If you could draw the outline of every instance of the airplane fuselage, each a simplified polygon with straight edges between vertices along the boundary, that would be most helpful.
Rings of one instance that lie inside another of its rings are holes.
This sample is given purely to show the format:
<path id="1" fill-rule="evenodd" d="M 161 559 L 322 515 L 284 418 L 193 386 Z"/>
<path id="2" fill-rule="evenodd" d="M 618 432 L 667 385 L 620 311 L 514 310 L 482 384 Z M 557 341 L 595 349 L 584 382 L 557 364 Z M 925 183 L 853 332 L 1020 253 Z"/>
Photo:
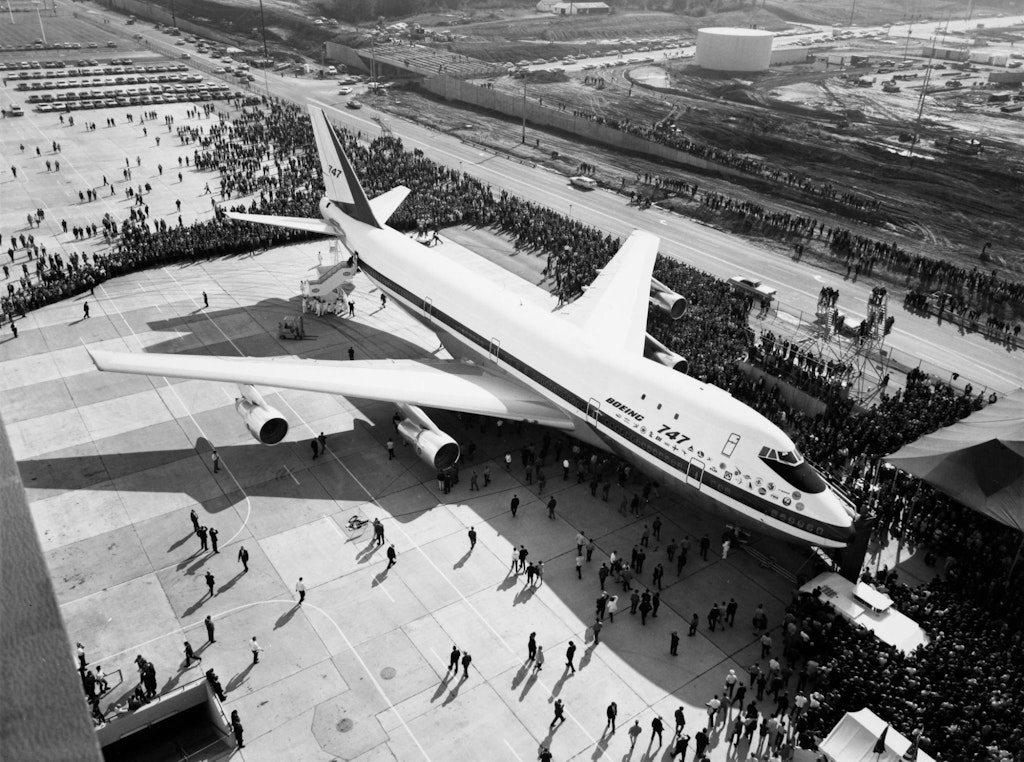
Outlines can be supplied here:
<path id="1" fill-rule="evenodd" d="M 574 422 L 576 438 L 616 453 L 662 484 L 698 492 L 747 527 L 826 547 L 844 547 L 852 536 L 852 508 L 830 488 L 795 486 L 780 475 L 795 471 L 784 463 L 771 467 L 764 454 L 796 456 L 796 447 L 778 427 L 724 391 L 640 356 L 609 355 L 601 349 L 600 336 L 591 336 L 566 319 L 499 288 L 480 275 L 446 259 L 430 255 L 430 250 L 387 226 L 379 228 L 349 219 L 326 199 L 321 204 L 322 215 L 345 229 L 343 242 L 359 259 L 361 270 L 390 296 L 448 340 L 466 349 L 471 358 L 509 374 L 547 398 Z"/>

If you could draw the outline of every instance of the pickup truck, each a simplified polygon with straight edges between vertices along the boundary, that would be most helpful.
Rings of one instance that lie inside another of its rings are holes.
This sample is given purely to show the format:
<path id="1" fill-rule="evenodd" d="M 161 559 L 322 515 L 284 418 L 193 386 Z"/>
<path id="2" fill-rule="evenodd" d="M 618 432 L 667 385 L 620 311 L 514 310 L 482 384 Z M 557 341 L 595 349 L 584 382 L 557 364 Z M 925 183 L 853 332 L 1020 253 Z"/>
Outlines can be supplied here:
<path id="1" fill-rule="evenodd" d="M 773 299 L 776 293 L 776 289 L 765 285 L 759 280 L 750 277 L 737 275 L 730 278 L 728 282 L 733 289 L 759 299 Z"/>

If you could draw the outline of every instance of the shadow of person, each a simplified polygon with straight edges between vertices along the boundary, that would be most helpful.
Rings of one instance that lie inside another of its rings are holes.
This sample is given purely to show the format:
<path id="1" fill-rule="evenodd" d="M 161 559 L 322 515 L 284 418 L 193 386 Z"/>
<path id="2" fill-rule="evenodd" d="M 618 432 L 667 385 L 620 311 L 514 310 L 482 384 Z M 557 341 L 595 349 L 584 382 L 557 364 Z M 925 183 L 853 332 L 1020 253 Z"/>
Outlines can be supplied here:
<path id="1" fill-rule="evenodd" d="M 244 669 L 233 677 L 231 679 L 224 688 L 226 694 L 240 687 L 246 682 L 249 673 L 255 665 L 254 663 L 250 662 Z"/>
<path id="2" fill-rule="evenodd" d="M 383 546 L 371 538 L 368 544 L 361 550 L 357 554 L 356 559 L 358 563 L 365 563 L 371 560 L 376 550 Z"/>
<path id="3" fill-rule="evenodd" d="M 611 736 L 608 732 L 607 726 L 605 730 L 597 741 L 593 754 L 591 756 L 591 760 L 597 760 L 602 757 L 610 742 Z"/>
<path id="4" fill-rule="evenodd" d="M 435 692 L 430 700 L 431 703 L 435 702 L 446 691 L 451 676 L 451 672 L 447 671 L 441 680 Z"/>
<path id="5" fill-rule="evenodd" d="M 470 549 L 453 565 L 452 569 L 460 569 L 466 562 L 472 554 L 472 549 Z"/>
<path id="6" fill-rule="evenodd" d="M 556 697 L 558 696 L 570 674 L 568 666 L 566 666 L 563 672 L 552 688 L 549 700 L 549 704 Z"/>
<path id="7" fill-rule="evenodd" d="M 520 703 L 524 701 L 527 695 L 533 686 L 537 681 L 538 677 L 537 672 L 533 670 L 525 682 L 524 686 L 519 698 Z"/>
<path id="8" fill-rule="evenodd" d="M 293 606 L 285 611 L 276 621 L 273 629 L 276 630 L 286 625 L 300 608 L 300 604 L 297 601 Z"/>
<path id="9" fill-rule="evenodd" d="M 442 704 L 442 706 L 446 706 L 454 701 L 458 696 L 459 691 L 466 678 L 463 672 L 463 676 L 452 688 Z"/>
<path id="10" fill-rule="evenodd" d="M 218 588 L 218 594 L 224 593 L 236 584 L 237 582 L 245 573 L 244 568 L 242 571 L 238 572 L 235 576 Z"/>
<path id="11" fill-rule="evenodd" d="M 206 591 L 199 600 L 186 609 L 183 613 L 183 618 L 187 618 L 201 608 L 204 603 L 208 598 L 213 598 Z"/>
<path id="12" fill-rule="evenodd" d="M 519 686 L 526 677 L 532 663 L 531 662 L 527 662 L 522 665 L 513 678 L 511 685 L 511 689 L 514 690 Z"/>
<path id="13" fill-rule="evenodd" d="M 533 595 L 536 591 L 536 588 L 531 586 L 525 586 L 517 593 L 513 601 L 513 605 L 519 605 L 527 602 Z"/>
<path id="14" fill-rule="evenodd" d="M 386 567 L 385 569 L 380 572 L 374 577 L 371 587 L 375 587 L 383 583 L 387 578 L 390 569 Z"/>
<path id="15" fill-rule="evenodd" d="M 168 547 L 167 552 L 170 552 L 176 549 L 182 545 L 190 539 L 196 536 L 194 531 L 187 532 L 187 534 L 177 541 L 173 543 Z"/>
<path id="16" fill-rule="evenodd" d="M 510 589 L 516 585 L 517 581 L 517 577 L 514 572 L 509 572 L 505 579 L 500 583 L 496 589 L 498 591 L 505 591 Z"/>

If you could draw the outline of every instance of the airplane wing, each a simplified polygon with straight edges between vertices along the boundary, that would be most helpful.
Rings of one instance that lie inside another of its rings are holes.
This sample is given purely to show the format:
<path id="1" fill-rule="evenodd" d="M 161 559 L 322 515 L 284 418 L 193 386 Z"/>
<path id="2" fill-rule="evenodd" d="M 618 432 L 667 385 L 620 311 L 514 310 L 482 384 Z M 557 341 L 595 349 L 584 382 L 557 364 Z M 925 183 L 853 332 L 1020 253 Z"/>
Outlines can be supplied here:
<path id="1" fill-rule="evenodd" d="M 383 223 L 389 219 L 405 199 L 410 192 L 410 188 L 403 186 L 396 186 L 390 190 L 370 200 L 369 204 L 377 220 Z"/>
<path id="2" fill-rule="evenodd" d="M 473 363 L 435 360 L 392 360 L 342 361 L 284 358 L 221 357 L 198 355 L 128 353 L 96 350 L 89 353 L 96 367 L 102 371 L 227 382 L 320 392 L 377 401 L 396 402 L 533 422 L 559 429 L 571 430 L 573 425 L 568 417 L 547 400 L 508 376 L 497 374 Z"/>
<path id="3" fill-rule="evenodd" d="M 338 231 L 323 220 L 310 218 L 298 217 L 245 214 L 225 211 L 225 215 L 230 219 L 241 221 L 271 225 L 335 236 L 338 235 Z"/>
<path id="4" fill-rule="evenodd" d="M 636 356 L 643 355 L 645 341 L 651 280 L 659 243 L 659 237 L 645 231 L 635 230 L 582 295 L 565 310 L 565 316 L 589 334 L 600 339 L 602 346 L 610 352 L 624 351 Z"/>

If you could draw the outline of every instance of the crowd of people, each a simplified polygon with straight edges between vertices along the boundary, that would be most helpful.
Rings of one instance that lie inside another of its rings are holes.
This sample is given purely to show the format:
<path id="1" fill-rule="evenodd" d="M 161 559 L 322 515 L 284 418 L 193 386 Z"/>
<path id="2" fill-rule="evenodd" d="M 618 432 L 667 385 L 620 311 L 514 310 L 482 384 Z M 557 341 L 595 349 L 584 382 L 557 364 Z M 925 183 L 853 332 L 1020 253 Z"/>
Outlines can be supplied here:
<path id="1" fill-rule="evenodd" d="M 753 342 L 747 321 L 750 304 L 721 281 L 680 262 L 659 258 L 654 276 L 688 300 L 688 317 L 681 326 L 656 309 L 650 313 L 650 334 L 689 360 L 689 374 L 729 391 L 789 432 L 805 456 L 849 490 L 855 502 L 876 521 L 876 533 L 896 536 L 954 560 L 936 583 L 912 590 L 886 574 L 885 583 L 897 605 L 931 632 L 933 642 L 908 658 L 896 654 L 810 599 L 794 602 L 792 623 L 801 637 L 792 655 L 821 664 L 819 728 L 826 731 L 842 712 L 868 705 L 906 735 L 923 726 L 922 747 L 947 760 L 1024 754 L 1019 718 L 1024 710 L 1024 686 L 1020 642 L 1024 614 L 1019 596 L 1008 604 L 1003 592 L 1020 588 L 1021 572 L 1010 568 L 1018 538 L 906 475 L 890 476 L 880 458 L 921 435 L 964 418 L 984 405 L 987 399 L 912 371 L 904 388 L 883 395 L 869 411 L 854 415 L 848 402 L 832 398 L 826 412 L 810 417 L 788 406 L 772 383 L 746 375 L 737 366 Z M 518 249 L 546 256 L 546 275 L 562 301 L 573 299 L 617 250 L 621 242 L 595 229 L 428 160 L 420 151 L 405 151 L 399 138 L 381 137 L 363 145 L 357 135 L 343 134 L 344 144 L 370 196 L 404 183 L 414 191 L 389 222 L 399 230 L 428 230 L 461 223 L 492 227 L 510 237 Z M 92 288 L 109 278 L 146 267 L 243 252 L 307 238 L 310 234 L 231 222 L 216 207 L 211 218 L 187 224 L 151 217 L 142 191 L 125 220 L 105 217 L 78 225 L 81 241 L 94 243 L 101 236 L 111 244 L 105 253 L 50 255 L 33 240 L 10 239 L 11 251 L 28 250 L 37 262 L 36 278 L 26 270 L 1 301 L 7 318 Z M 181 145 L 190 147 L 181 168 L 220 171 L 219 196 L 239 211 L 314 217 L 322 191 L 311 126 L 297 107 L 272 100 L 232 118 L 206 111 L 206 121 L 176 130 Z M 714 202 L 795 235 L 823 237 L 833 249 L 889 267 L 904 267 L 922 282 L 956 287 L 988 300 L 1022 298 L 1022 285 L 909 256 L 893 244 L 874 242 L 810 219 L 737 204 L 710 195 Z M 757 343 L 773 362 L 784 362 L 815 378 L 841 377 L 849 370 L 807 355 L 765 333 Z"/>

